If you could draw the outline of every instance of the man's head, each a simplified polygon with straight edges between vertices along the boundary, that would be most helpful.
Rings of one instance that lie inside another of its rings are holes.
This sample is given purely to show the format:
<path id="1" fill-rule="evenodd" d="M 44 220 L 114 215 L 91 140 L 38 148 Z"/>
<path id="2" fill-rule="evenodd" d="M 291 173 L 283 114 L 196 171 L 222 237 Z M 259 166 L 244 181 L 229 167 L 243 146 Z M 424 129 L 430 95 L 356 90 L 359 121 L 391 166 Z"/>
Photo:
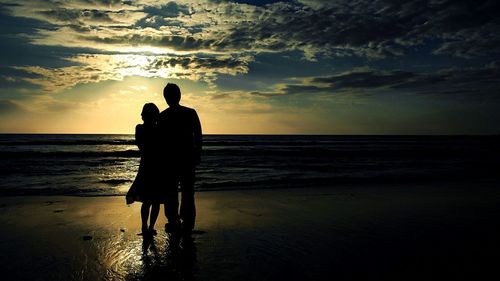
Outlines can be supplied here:
<path id="1" fill-rule="evenodd" d="M 181 93 L 179 88 L 176 84 L 170 83 L 168 83 L 165 87 L 163 91 L 163 94 L 166 101 L 169 106 L 173 106 L 178 105 L 181 98 Z"/>

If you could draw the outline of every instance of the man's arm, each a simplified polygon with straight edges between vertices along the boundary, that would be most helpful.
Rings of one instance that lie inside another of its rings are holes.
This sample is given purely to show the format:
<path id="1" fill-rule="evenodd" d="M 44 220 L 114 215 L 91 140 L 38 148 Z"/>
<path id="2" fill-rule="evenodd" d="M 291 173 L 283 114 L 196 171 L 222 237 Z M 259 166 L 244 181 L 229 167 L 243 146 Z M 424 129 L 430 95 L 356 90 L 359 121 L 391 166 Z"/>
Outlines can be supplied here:
<path id="1" fill-rule="evenodd" d="M 200 121 L 196 111 L 194 109 L 193 112 L 193 132 L 194 142 L 195 156 L 195 160 L 196 164 L 199 164 L 201 160 L 202 142 L 202 130 Z"/>

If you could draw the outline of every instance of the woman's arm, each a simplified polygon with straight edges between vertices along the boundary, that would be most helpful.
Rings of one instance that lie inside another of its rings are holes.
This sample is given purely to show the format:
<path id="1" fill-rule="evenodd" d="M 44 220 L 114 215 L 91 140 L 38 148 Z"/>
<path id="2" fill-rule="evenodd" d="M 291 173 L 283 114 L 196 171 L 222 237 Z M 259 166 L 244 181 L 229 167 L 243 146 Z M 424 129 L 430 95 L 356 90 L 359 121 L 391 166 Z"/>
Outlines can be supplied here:
<path id="1" fill-rule="evenodd" d="M 144 148 L 144 137 L 143 126 L 140 124 L 138 124 L 135 129 L 135 142 L 139 149 L 140 150 L 142 151 Z"/>

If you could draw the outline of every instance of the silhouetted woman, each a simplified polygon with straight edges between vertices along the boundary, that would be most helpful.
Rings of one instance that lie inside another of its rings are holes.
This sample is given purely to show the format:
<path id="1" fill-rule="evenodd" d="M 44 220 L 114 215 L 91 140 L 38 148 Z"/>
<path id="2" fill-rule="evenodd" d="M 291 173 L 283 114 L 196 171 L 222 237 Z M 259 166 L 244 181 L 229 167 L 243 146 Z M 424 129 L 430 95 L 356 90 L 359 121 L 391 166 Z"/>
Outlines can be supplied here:
<path id="1" fill-rule="evenodd" d="M 142 236 L 149 236 L 157 234 L 154 228 L 159 212 L 160 204 L 165 203 L 160 194 L 161 190 L 158 179 L 159 162 L 157 121 L 159 116 L 159 110 L 154 103 L 148 103 L 143 106 L 141 115 L 144 123 L 136 125 L 135 140 L 140 151 L 141 157 L 139 169 L 136 177 L 126 197 L 127 205 L 137 201 L 143 203 L 141 207 L 142 231 Z M 151 221 L 148 227 L 148 216 Z"/>

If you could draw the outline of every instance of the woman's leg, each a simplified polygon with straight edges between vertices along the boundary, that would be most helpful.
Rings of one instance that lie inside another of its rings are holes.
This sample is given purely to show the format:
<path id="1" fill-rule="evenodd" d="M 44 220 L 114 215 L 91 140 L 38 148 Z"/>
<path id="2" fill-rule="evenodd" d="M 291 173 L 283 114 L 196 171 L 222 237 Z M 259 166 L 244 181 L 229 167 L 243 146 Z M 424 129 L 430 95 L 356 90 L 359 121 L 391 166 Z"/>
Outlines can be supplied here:
<path id="1" fill-rule="evenodd" d="M 159 214 L 160 208 L 160 204 L 155 204 L 157 203 L 153 204 L 152 204 L 150 220 L 149 230 L 153 230 L 157 219 Z"/>
<path id="2" fill-rule="evenodd" d="M 151 208 L 151 203 L 143 203 L 141 207 L 141 211 L 142 227 L 142 231 L 144 235 L 145 233 L 143 232 L 147 231 L 148 227 L 147 225 L 148 221 L 150 206 Z"/>

